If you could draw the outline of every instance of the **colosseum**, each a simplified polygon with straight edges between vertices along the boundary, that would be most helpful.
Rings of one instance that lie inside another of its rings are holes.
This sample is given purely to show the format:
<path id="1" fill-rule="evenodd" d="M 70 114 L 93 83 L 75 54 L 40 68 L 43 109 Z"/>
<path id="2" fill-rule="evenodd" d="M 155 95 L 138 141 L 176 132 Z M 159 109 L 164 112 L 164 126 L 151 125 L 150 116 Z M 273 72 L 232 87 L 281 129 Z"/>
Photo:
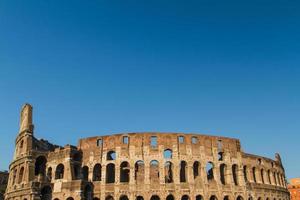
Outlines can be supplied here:
<path id="1" fill-rule="evenodd" d="M 289 200 L 289 195 L 285 178 L 285 172 L 279 154 L 275 154 L 275 160 L 243 152 L 239 139 L 195 134 L 146 132 L 142 133 L 126 133 L 104 136 L 99 136 L 80 139 L 77 146 L 67 145 L 63 147 L 52 144 L 45 140 L 35 138 L 34 133 L 34 128 L 32 120 L 32 106 L 27 104 L 22 107 L 19 132 L 15 141 L 15 151 L 13 160 L 10 165 L 9 181 L 5 196 L 6 200 L 125 200 Z"/>

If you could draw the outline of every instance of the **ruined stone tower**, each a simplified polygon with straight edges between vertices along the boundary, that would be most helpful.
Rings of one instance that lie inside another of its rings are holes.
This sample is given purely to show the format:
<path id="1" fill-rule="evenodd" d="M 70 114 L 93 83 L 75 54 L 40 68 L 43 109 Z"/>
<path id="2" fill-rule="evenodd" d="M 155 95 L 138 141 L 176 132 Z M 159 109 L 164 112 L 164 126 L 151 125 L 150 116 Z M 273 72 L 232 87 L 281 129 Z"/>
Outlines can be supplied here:
<path id="1" fill-rule="evenodd" d="M 5 199 L 10 200 L 107 200 L 290 200 L 285 179 L 285 174 L 280 155 L 276 153 L 275 160 L 243 152 L 239 140 L 232 138 L 195 134 L 147 132 L 143 133 L 125 133 L 80 139 L 77 146 L 67 145 L 63 147 L 52 144 L 45 140 L 39 140 L 35 138 L 33 133 L 32 108 L 28 103 L 21 110 L 20 129 L 16 139 L 16 145 L 14 158 L 10 166 L 10 174 Z"/>

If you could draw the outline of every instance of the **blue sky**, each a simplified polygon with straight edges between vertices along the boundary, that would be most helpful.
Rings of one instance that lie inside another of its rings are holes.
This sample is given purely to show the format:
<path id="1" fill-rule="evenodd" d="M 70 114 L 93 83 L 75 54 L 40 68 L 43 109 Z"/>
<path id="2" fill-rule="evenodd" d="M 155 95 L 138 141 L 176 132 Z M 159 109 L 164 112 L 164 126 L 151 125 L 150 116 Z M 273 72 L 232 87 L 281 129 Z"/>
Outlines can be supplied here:
<path id="1" fill-rule="evenodd" d="M 13 153 L 14 141 L 18 131 L 19 113 L 22 104 L 29 101 L 34 107 L 35 137 L 44 138 L 56 144 L 77 144 L 78 139 L 90 136 L 123 132 L 149 131 L 172 132 L 192 132 L 226 136 L 240 138 L 244 151 L 273 158 L 276 151 L 281 154 L 288 178 L 300 176 L 299 135 L 300 125 L 300 6 L 299 1 L 207 1 L 66 1 L 62 0 L 46 1 L 0 1 L 0 169 L 7 169 Z"/>

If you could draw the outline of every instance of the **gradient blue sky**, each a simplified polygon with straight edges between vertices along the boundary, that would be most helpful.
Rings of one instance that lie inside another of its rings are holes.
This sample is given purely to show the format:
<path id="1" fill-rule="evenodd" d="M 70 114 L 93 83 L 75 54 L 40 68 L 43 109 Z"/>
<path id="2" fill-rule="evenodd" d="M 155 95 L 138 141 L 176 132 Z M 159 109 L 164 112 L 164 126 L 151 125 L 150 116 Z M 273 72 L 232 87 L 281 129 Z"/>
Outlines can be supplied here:
<path id="1" fill-rule="evenodd" d="M 300 133 L 300 5 L 299 1 L 254 0 L 248 1 L 132 1 L 66 1 L 62 0 L 44 1 L 21 1 L 1 0 L 0 6 L 0 169 L 7 169 L 13 155 L 14 141 L 18 131 L 19 113 L 22 103 L 29 102 L 34 106 L 35 135 L 60 145 L 77 143 L 78 138 L 122 132 L 148 131 L 193 132 L 240 138 L 244 151 L 274 158 L 275 152 L 280 152 L 285 166 L 288 178 L 300 176 L 300 162 L 299 149 Z"/>

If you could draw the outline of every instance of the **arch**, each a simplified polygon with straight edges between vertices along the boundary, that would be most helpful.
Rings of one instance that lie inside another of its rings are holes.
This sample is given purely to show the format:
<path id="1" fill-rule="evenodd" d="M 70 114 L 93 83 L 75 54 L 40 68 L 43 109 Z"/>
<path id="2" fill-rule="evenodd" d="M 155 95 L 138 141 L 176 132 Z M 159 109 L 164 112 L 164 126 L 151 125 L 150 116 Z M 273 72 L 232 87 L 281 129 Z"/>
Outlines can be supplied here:
<path id="1" fill-rule="evenodd" d="M 159 183 L 159 162 L 156 160 L 152 160 L 150 163 L 150 182 L 153 183 Z"/>
<path id="2" fill-rule="evenodd" d="M 181 161 L 180 164 L 180 182 L 187 182 L 187 175 L 186 170 L 187 172 L 187 165 L 186 161 Z"/>
<path id="3" fill-rule="evenodd" d="M 232 173 L 235 186 L 236 185 L 240 184 L 238 182 L 238 168 L 237 164 L 233 164 L 235 165 L 232 165 Z"/>
<path id="4" fill-rule="evenodd" d="M 93 198 L 93 189 L 91 185 L 89 184 L 85 186 L 84 191 L 84 200 L 92 200 Z"/>
<path id="5" fill-rule="evenodd" d="M 196 200 L 203 200 L 204 199 L 202 195 L 197 195 L 196 198 Z"/>
<path id="6" fill-rule="evenodd" d="M 171 194 L 169 194 L 166 198 L 166 200 L 175 200 L 174 196 Z"/>
<path id="7" fill-rule="evenodd" d="M 109 195 L 105 197 L 105 200 L 114 200 L 114 197 L 110 195 Z"/>
<path id="8" fill-rule="evenodd" d="M 163 153 L 165 159 L 172 159 L 172 150 L 170 149 L 165 149 L 164 151 L 164 155 Z"/>
<path id="9" fill-rule="evenodd" d="M 52 188 L 49 186 L 44 186 L 41 190 L 40 194 L 41 198 L 41 200 L 52 200 Z"/>
<path id="10" fill-rule="evenodd" d="M 144 200 L 143 196 L 138 196 L 137 195 L 136 200 Z"/>
<path id="11" fill-rule="evenodd" d="M 52 177 L 52 167 L 49 167 L 47 171 L 47 177 L 48 181 L 50 181 L 51 183 Z"/>
<path id="12" fill-rule="evenodd" d="M 223 200 L 229 200 L 229 196 L 227 195 L 225 196 L 224 196 Z"/>
<path id="13" fill-rule="evenodd" d="M 111 151 L 107 152 L 107 160 L 116 160 L 116 155 L 115 151 Z"/>
<path id="14" fill-rule="evenodd" d="M 181 198 L 181 200 L 190 200 L 189 196 L 187 195 L 183 195 Z"/>
<path id="15" fill-rule="evenodd" d="M 120 200 L 129 200 L 127 196 L 125 195 L 121 195 L 119 199 Z"/>
<path id="16" fill-rule="evenodd" d="M 73 197 L 69 197 L 65 200 L 74 200 L 74 198 Z"/>
<path id="17" fill-rule="evenodd" d="M 19 185 L 23 180 L 24 172 L 24 167 L 21 167 L 20 171 L 19 172 L 19 176 L 18 181 Z"/>
<path id="18" fill-rule="evenodd" d="M 226 170 L 227 168 L 226 163 L 225 165 L 224 163 L 220 165 L 220 180 L 223 185 L 227 184 L 226 183 L 226 176 L 225 178 L 226 174 Z"/>
<path id="19" fill-rule="evenodd" d="M 245 182 L 248 182 L 247 170 L 247 166 L 243 166 L 243 173 Z"/>
<path id="20" fill-rule="evenodd" d="M 271 177 L 271 173 L 269 169 L 267 172 L 268 179 L 268 183 L 271 184 L 272 184 Z"/>
<path id="21" fill-rule="evenodd" d="M 81 178 L 80 175 L 81 174 L 80 171 L 81 167 L 80 164 L 74 164 L 73 167 L 73 173 L 74 171 L 73 178 L 75 180 L 77 180 Z"/>
<path id="22" fill-rule="evenodd" d="M 194 179 L 195 179 L 200 176 L 200 170 L 201 172 L 200 163 L 199 161 L 195 161 L 193 164 L 193 173 Z"/>
<path id="23" fill-rule="evenodd" d="M 56 168 L 55 177 L 55 179 L 63 179 L 64 177 L 64 165 L 63 164 L 59 164 Z"/>
<path id="24" fill-rule="evenodd" d="M 152 195 L 150 199 L 151 200 L 160 200 L 160 197 L 157 195 Z"/>
<path id="25" fill-rule="evenodd" d="M 192 144 L 197 144 L 198 142 L 198 138 L 195 136 L 194 136 L 190 139 L 192 140 Z"/>
<path id="26" fill-rule="evenodd" d="M 214 195 L 212 195 L 209 200 L 218 200 L 216 196 Z"/>
<path id="27" fill-rule="evenodd" d="M 257 182 L 256 177 L 256 168 L 254 166 L 252 169 L 252 174 L 254 183 L 256 183 Z"/>
<path id="28" fill-rule="evenodd" d="M 172 183 L 173 181 L 173 166 L 172 162 L 168 161 L 165 163 L 165 182 L 168 183 Z"/>
<path id="29" fill-rule="evenodd" d="M 276 186 L 277 184 L 276 173 L 274 172 L 273 171 L 273 176 L 275 184 Z"/>
<path id="30" fill-rule="evenodd" d="M 107 165 L 106 168 L 106 183 L 114 183 L 115 181 L 115 165 L 112 163 L 111 163 Z"/>
<path id="31" fill-rule="evenodd" d="M 128 162 L 126 161 L 125 161 L 121 163 L 120 168 L 120 182 L 124 182 L 122 183 L 127 182 L 125 183 L 129 182 L 130 174 L 130 166 Z"/>
<path id="32" fill-rule="evenodd" d="M 14 169 L 13 173 L 13 177 L 12 184 L 13 186 L 16 182 L 17 174 L 17 169 Z"/>
<path id="33" fill-rule="evenodd" d="M 101 170 L 102 170 L 101 163 L 100 165 L 99 163 L 95 165 L 93 169 L 93 181 L 101 181 L 101 177 L 102 173 Z"/>
<path id="34" fill-rule="evenodd" d="M 46 160 L 45 156 L 40 156 L 36 159 L 35 164 L 35 176 L 40 175 L 45 175 L 46 168 L 47 158 Z"/>
<path id="35" fill-rule="evenodd" d="M 89 175 L 89 167 L 85 166 L 83 167 L 82 168 L 82 178 L 84 181 L 88 181 Z"/>
<path id="36" fill-rule="evenodd" d="M 145 166 L 143 161 L 140 160 L 136 162 L 135 165 L 135 179 L 137 183 L 143 183 L 144 181 L 145 170 Z"/>
<path id="37" fill-rule="evenodd" d="M 243 197 L 239 195 L 236 199 L 237 200 L 244 200 L 244 198 Z"/>
<path id="38" fill-rule="evenodd" d="M 264 178 L 264 169 L 261 169 L 260 173 L 261 175 L 261 182 L 264 184 L 265 183 Z"/>
<path id="39" fill-rule="evenodd" d="M 214 179 L 214 174 L 213 170 L 214 166 L 212 162 L 208 162 L 206 165 L 207 180 L 210 181 Z"/>

